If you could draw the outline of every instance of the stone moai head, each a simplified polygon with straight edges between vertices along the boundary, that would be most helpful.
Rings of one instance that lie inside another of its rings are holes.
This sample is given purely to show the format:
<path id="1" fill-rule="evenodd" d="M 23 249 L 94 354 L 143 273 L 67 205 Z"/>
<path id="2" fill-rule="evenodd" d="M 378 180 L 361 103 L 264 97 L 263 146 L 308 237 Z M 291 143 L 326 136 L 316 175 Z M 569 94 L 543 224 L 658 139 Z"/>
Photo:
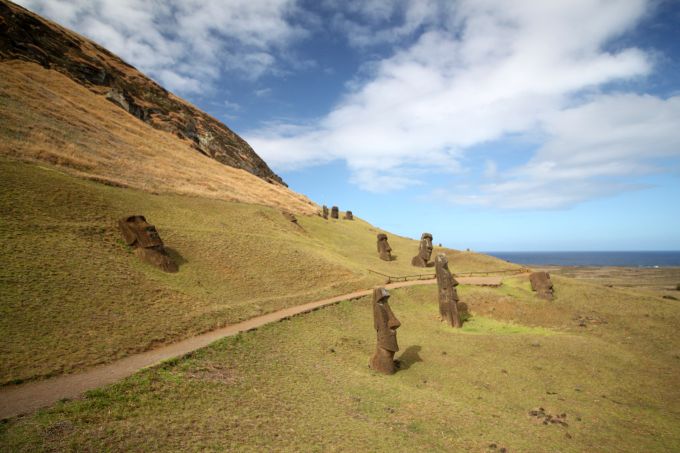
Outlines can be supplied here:
<path id="1" fill-rule="evenodd" d="M 392 261 L 391 249 L 392 250 L 389 244 L 387 239 L 387 235 L 382 233 L 377 235 L 377 249 L 381 259 L 387 261 Z"/>
<path id="2" fill-rule="evenodd" d="M 336 219 L 340 218 L 339 217 L 339 211 L 337 206 L 333 206 L 331 209 L 331 218 Z"/>
<path id="3" fill-rule="evenodd" d="M 322 208 L 322 216 L 324 219 L 328 219 L 329 211 L 327 206 L 325 205 L 323 205 Z"/>
<path id="4" fill-rule="evenodd" d="M 158 232 L 155 227 L 147 222 L 144 216 L 140 215 L 132 215 L 119 220 L 118 225 L 125 241 L 128 246 L 134 247 L 136 253 L 142 260 L 158 267 L 167 272 L 177 272 L 178 266 L 168 254 Z"/>
<path id="5" fill-rule="evenodd" d="M 345 216 L 344 214 L 344 219 L 347 220 L 353 220 L 353 216 L 352 211 L 346 211 Z"/>
<path id="6" fill-rule="evenodd" d="M 401 325 L 399 321 L 393 313 L 389 305 L 388 300 L 390 296 L 386 289 L 382 287 L 378 287 L 373 289 L 373 307 L 374 327 L 377 333 L 377 342 L 376 351 L 370 362 L 370 367 L 379 372 L 387 374 L 393 374 L 396 370 L 396 366 L 394 360 L 394 355 L 399 349 L 397 342 L 397 330 Z"/>
<path id="7" fill-rule="evenodd" d="M 442 321 L 447 321 L 451 327 L 462 327 L 462 323 L 460 318 L 458 306 L 458 296 L 455 288 L 458 284 L 448 268 L 448 259 L 446 255 L 442 254 L 438 254 L 435 259 L 435 264 L 436 276 L 439 293 L 439 312 Z"/>
<path id="8" fill-rule="evenodd" d="M 530 279 L 532 290 L 536 291 L 539 297 L 548 300 L 552 300 L 553 296 L 553 284 L 550 277 L 549 273 L 541 271 L 542 272 L 534 272 L 530 275 Z"/>
<path id="9" fill-rule="evenodd" d="M 432 235 L 429 233 L 422 233 L 419 248 L 419 254 L 412 259 L 412 265 L 419 267 L 428 267 L 433 248 L 432 243 Z"/>

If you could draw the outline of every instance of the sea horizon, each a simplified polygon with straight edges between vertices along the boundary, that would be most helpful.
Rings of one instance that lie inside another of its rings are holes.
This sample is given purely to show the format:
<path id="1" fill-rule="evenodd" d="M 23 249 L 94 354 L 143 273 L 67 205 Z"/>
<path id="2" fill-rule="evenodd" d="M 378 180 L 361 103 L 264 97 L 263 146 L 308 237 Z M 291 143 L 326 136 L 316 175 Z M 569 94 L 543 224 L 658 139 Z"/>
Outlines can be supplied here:
<path id="1" fill-rule="evenodd" d="M 622 251 L 617 251 L 484 251 L 483 253 L 518 264 L 535 265 L 578 266 L 603 266 L 636 267 L 654 268 L 659 267 L 680 267 L 680 251 L 636 250 Z"/>

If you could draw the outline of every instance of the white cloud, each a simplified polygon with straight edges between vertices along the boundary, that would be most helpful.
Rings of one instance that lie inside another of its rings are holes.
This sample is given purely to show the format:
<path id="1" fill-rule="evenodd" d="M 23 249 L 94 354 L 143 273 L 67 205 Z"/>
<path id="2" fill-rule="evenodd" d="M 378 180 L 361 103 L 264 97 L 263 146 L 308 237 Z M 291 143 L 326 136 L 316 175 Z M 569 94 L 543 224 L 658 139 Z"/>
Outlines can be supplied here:
<path id="1" fill-rule="evenodd" d="M 206 91 L 221 73 L 226 72 L 254 80 L 269 71 L 276 71 L 281 50 L 308 34 L 305 30 L 292 24 L 289 18 L 298 13 L 294 0 L 179 0 L 165 1 L 113 0 L 17 0 L 20 4 L 77 31 L 98 42 L 171 90 L 186 94 Z"/>
<path id="2" fill-rule="evenodd" d="M 279 169 L 292 169 L 336 159 L 344 159 L 353 173 L 352 180 L 364 189 L 376 191 L 397 189 L 421 183 L 421 176 L 412 170 L 456 173 L 461 169 L 461 157 L 476 145 L 497 141 L 510 134 L 530 134 L 551 137 L 531 163 L 513 171 L 509 180 L 484 187 L 482 191 L 456 201 L 488 204 L 505 194 L 520 192 L 519 183 L 527 190 L 533 187 L 550 188 L 540 177 L 546 161 L 541 156 L 551 154 L 556 167 L 561 167 L 563 161 L 574 157 L 570 143 L 557 146 L 568 137 L 566 129 L 582 112 L 572 109 L 588 93 L 594 93 L 604 84 L 643 77 L 653 69 L 650 60 L 641 49 L 630 47 L 613 53 L 605 48 L 607 43 L 629 30 L 644 16 L 647 4 L 644 0 L 569 0 L 548 2 L 487 0 L 463 0 L 442 14 L 446 2 L 426 2 L 426 11 L 413 21 L 423 28 L 410 45 L 377 62 L 367 80 L 357 82 L 354 89 L 325 117 L 303 128 L 267 127 L 251 132 L 247 138 L 265 159 Z M 408 29 L 409 15 L 376 8 L 365 20 L 379 22 L 391 18 L 384 31 L 395 36 Z M 613 145 L 606 150 L 597 146 L 611 130 L 591 128 L 589 152 L 619 159 L 621 151 Z M 593 107 L 612 130 L 619 126 L 609 109 L 619 108 L 615 98 L 593 100 Z M 532 205 L 543 207 L 563 205 L 581 198 L 561 195 L 537 200 Z M 634 101 L 642 119 L 670 101 L 648 98 L 656 104 Z M 597 174 L 582 173 L 589 196 L 603 192 L 602 186 L 591 181 Z M 614 167 L 602 159 L 588 165 L 599 165 L 603 173 L 625 174 L 625 166 Z M 629 153 L 640 153 L 649 134 L 643 134 L 630 141 Z M 399 2 L 403 13 L 421 2 Z M 673 108 L 667 114 L 679 118 Z M 381 40 L 381 29 L 374 34 Z"/>

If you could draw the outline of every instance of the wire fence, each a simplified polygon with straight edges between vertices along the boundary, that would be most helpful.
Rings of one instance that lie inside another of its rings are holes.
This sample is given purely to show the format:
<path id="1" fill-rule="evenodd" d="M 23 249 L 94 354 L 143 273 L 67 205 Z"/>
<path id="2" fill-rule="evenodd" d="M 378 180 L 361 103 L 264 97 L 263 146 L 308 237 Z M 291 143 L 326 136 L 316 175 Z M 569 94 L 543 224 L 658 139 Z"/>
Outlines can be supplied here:
<path id="1" fill-rule="evenodd" d="M 437 276 L 434 274 L 420 274 L 401 276 L 391 276 L 374 270 L 368 269 L 368 272 L 374 274 L 382 276 L 387 279 L 386 283 L 411 281 L 418 280 L 428 280 L 433 279 Z M 504 275 L 512 275 L 530 272 L 525 268 L 521 268 L 519 269 L 510 269 L 491 271 L 482 271 L 451 274 L 455 277 L 491 276 L 494 276 L 499 274 Z"/>

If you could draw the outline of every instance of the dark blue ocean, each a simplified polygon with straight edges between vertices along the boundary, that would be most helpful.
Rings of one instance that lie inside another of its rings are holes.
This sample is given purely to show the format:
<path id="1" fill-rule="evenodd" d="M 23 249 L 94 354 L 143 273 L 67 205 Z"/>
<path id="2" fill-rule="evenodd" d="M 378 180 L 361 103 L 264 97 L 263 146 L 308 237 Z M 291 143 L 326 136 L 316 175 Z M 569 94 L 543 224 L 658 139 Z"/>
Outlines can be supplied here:
<path id="1" fill-rule="evenodd" d="M 669 267 L 680 266 L 680 251 L 619 251 L 609 252 L 605 251 L 587 252 L 571 251 L 573 252 L 483 252 L 490 255 L 519 264 L 534 265 L 581 266 L 613 266 L 636 267 Z"/>

